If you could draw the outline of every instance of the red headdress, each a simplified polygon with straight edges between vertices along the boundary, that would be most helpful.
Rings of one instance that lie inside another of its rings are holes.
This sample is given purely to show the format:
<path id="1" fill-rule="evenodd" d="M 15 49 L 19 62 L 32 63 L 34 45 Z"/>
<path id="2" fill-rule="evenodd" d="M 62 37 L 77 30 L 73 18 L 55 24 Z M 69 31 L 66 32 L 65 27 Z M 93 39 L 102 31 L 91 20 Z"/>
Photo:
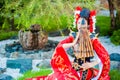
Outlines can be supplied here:
<path id="1" fill-rule="evenodd" d="M 96 17 L 96 12 L 97 11 L 94 10 L 90 11 L 89 15 L 90 13 L 89 18 L 88 22 L 89 20 L 88 24 L 89 22 L 89 26 L 90 24 L 89 29 L 91 33 L 95 33 L 95 26 L 96 20 L 95 15 Z M 73 24 L 74 26 L 72 27 L 76 28 L 76 23 L 77 25 L 78 19 L 79 19 L 81 15 L 80 14 L 82 10 L 83 9 L 79 6 L 78 6 L 75 8 L 74 17 L 75 18 Z"/>
<path id="2" fill-rule="evenodd" d="M 96 11 L 94 10 L 92 11 L 90 11 L 89 24 L 89 26 L 90 24 L 89 29 L 91 33 L 95 33 L 95 26 L 96 20 L 95 15 L 96 17 Z"/>
<path id="3" fill-rule="evenodd" d="M 74 12 L 74 20 L 73 24 L 74 26 L 72 27 L 76 28 L 76 26 L 77 22 L 80 17 L 80 13 L 82 10 L 83 9 L 79 6 L 77 6 Z"/>

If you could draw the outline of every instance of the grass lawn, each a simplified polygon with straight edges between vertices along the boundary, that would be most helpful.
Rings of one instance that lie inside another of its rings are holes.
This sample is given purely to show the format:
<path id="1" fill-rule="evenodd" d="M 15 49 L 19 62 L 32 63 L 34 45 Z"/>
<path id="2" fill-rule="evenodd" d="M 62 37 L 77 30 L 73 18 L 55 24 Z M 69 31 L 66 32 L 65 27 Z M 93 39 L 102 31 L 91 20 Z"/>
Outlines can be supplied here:
<path id="1" fill-rule="evenodd" d="M 43 69 L 37 72 L 35 72 L 29 71 L 24 74 L 23 77 L 18 78 L 17 80 L 25 80 L 26 78 L 30 78 L 40 76 L 44 76 L 49 74 L 53 71 L 50 69 Z M 109 74 L 110 76 L 110 80 L 120 80 L 120 70 L 111 70 Z"/>
<path id="2" fill-rule="evenodd" d="M 29 71 L 25 73 L 24 73 L 23 77 L 18 78 L 17 80 L 25 80 L 26 78 L 30 78 L 40 76 L 45 76 L 53 72 L 52 71 L 51 69 L 41 69 L 41 70 L 36 72 L 30 71 Z"/>

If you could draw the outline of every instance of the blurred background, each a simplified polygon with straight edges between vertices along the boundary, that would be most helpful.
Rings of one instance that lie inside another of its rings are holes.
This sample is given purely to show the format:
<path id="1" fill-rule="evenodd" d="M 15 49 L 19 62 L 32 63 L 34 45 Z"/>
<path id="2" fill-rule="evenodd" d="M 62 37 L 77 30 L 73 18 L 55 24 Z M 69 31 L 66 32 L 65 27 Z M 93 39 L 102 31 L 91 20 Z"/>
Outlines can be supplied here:
<path id="1" fill-rule="evenodd" d="M 32 77 L 42 75 L 46 75 L 50 73 L 51 73 L 50 65 L 49 63 L 54 49 L 58 43 L 60 41 L 68 36 L 71 28 L 72 28 L 74 19 L 74 11 L 76 6 L 80 6 L 83 8 L 87 8 L 91 10 L 96 10 L 97 12 L 96 19 L 96 23 L 97 31 L 99 34 L 99 38 L 109 53 L 110 54 L 111 62 L 111 73 L 110 71 L 111 80 L 120 80 L 120 76 L 119 78 L 120 72 L 120 4 L 120 0 L 0 0 L 0 79 L 5 80 L 10 80 L 14 79 L 23 80 L 27 77 Z M 40 71 L 37 69 L 39 66 L 41 68 L 45 70 Z M 40 36 L 40 38 L 36 39 L 36 36 Z M 41 46 L 40 46 L 36 43 L 41 43 Z M 13 75 L 9 74 L 13 73 L 17 73 Z M 34 69 L 36 71 L 30 71 Z M 19 76 L 23 76 L 19 78 L 18 79 Z"/>

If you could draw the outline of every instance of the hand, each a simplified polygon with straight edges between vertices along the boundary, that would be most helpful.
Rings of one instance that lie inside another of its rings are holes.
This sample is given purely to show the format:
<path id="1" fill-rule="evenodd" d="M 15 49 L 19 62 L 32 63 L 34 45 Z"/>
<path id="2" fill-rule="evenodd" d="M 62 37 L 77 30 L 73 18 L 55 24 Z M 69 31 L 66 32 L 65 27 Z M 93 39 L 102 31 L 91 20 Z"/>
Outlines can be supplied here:
<path id="1" fill-rule="evenodd" d="M 81 29 L 79 28 L 78 28 L 78 32 L 79 34 Z"/>
<path id="2" fill-rule="evenodd" d="M 80 34 L 80 32 L 78 32 L 74 41 L 73 42 L 73 46 L 76 44 L 79 38 Z"/>
<path id="3" fill-rule="evenodd" d="M 94 66 L 93 65 L 93 64 L 89 62 L 87 62 L 83 64 L 82 64 L 81 68 L 82 66 L 83 70 L 84 71 Z"/>
<path id="4" fill-rule="evenodd" d="M 98 64 L 100 62 L 97 60 L 92 62 L 87 62 L 83 64 L 82 64 L 81 68 L 83 68 L 83 71 L 87 69 L 91 68 Z"/>

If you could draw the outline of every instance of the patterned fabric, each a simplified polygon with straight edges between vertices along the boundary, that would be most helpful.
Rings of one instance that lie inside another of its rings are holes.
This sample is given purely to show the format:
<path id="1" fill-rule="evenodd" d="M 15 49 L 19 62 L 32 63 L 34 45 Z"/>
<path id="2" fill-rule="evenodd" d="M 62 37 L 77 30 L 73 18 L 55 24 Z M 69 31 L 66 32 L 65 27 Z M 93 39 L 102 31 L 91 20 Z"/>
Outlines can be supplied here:
<path id="1" fill-rule="evenodd" d="M 103 65 L 102 71 L 100 76 L 99 79 L 100 80 L 110 80 L 110 78 L 108 74 L 109 74 L 110 68 L 110 58 L 107 51 L 105 49 L 99 41 L 100 40 L 96 39 L 92 41 L 93 43 L 94 50 L 95 50 Z"/>
<path id="2" fill-rule="evenodd" d="M 83 71 L 80 71 L 80 73 L 77 73 L 77 71 L 73 69 L 70 61 L 66 53 L 66 52 L 62 46 L 62 44 L 66 43 L 70 43 L 75 39 L 71 36 L 66 39 L 60 42 L 56 48 L 51 60 L 51 65 L 53 69 L 53 73 L 49 75 L 48 76 L 43 78 L 42 76 L 40 79 L 40 76 L 35 78 L 25 79 L 28 80 L 82 80 L 81 78 Z M 106 50 L 105 49 L 100 43 L 97 39 L 93 40 L 92 41 L 94 50 L 95 50 L 103 65 L 102 71 L 100 76 L 98 80 L 110 80 L 109 76 L 108 75 L 110 68 L 110 61 L 109 56 Z M 98 74 L 98 70 L 91 68 L 87 70 L 89 71 L 88 72 L 87 75 L 86 80 L 92 80 L 90 79 L 94 77 Z"/>

